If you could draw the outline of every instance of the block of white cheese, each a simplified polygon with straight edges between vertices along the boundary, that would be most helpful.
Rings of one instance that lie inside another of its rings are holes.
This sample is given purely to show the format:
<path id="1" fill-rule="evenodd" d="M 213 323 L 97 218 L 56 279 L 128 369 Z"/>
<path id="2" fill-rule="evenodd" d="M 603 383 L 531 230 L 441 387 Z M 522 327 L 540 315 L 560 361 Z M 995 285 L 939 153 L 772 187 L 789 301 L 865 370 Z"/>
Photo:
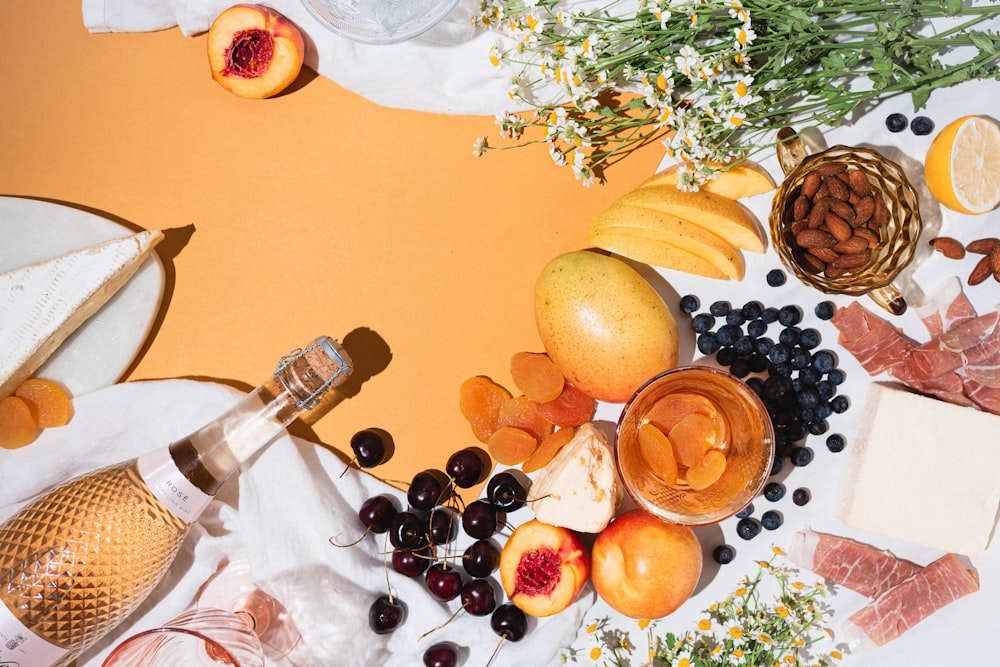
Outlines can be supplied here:
<path id="1" fill-rule="evenodd" d="M 622 493 L 611 450 L 605 435 L 589 422 L 578 428 L 572 440 L 561 448 L 554 458 L 539 471 L 531 487 L 531 496 L 536 499 L 531 505 L 538 521 L 588 533 L 599 533 L 611 520 L 622 497 Z"/>
<path id="2" fill-rule="evenodd" d="M 30 377 L 74 330 L 95 313 L 128 282 L 163 236 L 159 229 L 144 232 L 75 250 L 54 258 L 39 261 L 0 274 L 0 399 L 11 394 L 21 382 Z"/>
<path id="3" fill-rule="evenodd" d="M 1000 416 L 920 395 L 874 382 L 870 387 L 858 437 L 853 446 L 848 472 L 842 486 L 838 514 L 846 525 L 872 533 L 950 552 L 971 555 L 984 551 L 990 542 L 1000 507 Z"/>

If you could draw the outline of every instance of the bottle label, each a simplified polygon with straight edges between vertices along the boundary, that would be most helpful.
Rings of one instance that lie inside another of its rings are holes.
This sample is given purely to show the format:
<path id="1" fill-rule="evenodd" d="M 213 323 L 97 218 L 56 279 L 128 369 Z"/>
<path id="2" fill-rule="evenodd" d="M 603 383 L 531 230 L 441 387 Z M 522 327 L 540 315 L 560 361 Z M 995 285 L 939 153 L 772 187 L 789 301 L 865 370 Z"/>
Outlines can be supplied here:
<path id="1" fill-rule="evenodd" d="M 0 603 L 0 667 L 29 667 L 53 664 L 70 652 L 66 649 L 52 644 L 35 634 L 21 623 L 8 608 L 5 604 Z"/>
<path id="2" fill-rule="evenodd" d="M 198 518 L 214 497 L 205 493 L 189 481 L 178 469 L 166 447 L 148 453 L 138 458 L 138 472 L 156 498 L 178 517 L 188 522 L 193 522 Z"/>

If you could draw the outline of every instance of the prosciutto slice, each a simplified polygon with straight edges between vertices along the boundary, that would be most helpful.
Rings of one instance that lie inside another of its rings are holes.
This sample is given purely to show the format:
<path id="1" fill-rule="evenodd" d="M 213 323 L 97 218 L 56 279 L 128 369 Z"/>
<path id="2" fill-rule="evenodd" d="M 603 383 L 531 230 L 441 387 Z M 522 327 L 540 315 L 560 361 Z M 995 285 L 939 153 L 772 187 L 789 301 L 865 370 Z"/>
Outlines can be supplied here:
<path id="1" fill-rule="evenodd" d="M 788 549 L 788 556 L 794 563 L 819 575 L 829 581 L 871 598 L 879 596 L 921 571 L 921 566 L 899 558 L 889 552 L 850 539 L 806 529 L 796 532 Z"/>
<path id="2" fill-rule="evenodd" d="M 838 341 L 872 376 L 884 373 L 914 390 L 953 403 L 1000 414 L 1000 309 L 978 316 L 962 289 L 961 282 L 954 277 L 945 281 L 915 310 L 931 336 L 926 343 L 918 344 L 880 317 L 868 311 L 855 302 L 837 311 L 831 321 L 840 333 Z"/>
<path id="3" fill-rule="evenodd" d="M 979 582 L 977 574 L 963 565 L 954 554 L 948 554 L 935 561 L 904 581 L 898 584 L 849 617 L 842 626 L 845 639 L 853 645 L 857 644 L 864 648 L 881 646 L 895 639 L 935 612 L 958 599 L 979 590 Z"/>

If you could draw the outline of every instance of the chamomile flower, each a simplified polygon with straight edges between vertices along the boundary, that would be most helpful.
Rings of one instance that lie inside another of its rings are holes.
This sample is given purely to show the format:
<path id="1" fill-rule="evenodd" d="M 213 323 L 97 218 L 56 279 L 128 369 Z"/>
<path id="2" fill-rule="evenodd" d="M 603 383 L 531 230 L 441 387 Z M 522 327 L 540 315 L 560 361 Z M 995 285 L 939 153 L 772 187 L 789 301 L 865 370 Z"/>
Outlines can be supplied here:
<path id="1" fill-rule="evenodd" d="M 486 137 L 480 137 L 473 143 L 473 155 L 477 157 L 484 155 L 488 147 L 488 141 Z"/>

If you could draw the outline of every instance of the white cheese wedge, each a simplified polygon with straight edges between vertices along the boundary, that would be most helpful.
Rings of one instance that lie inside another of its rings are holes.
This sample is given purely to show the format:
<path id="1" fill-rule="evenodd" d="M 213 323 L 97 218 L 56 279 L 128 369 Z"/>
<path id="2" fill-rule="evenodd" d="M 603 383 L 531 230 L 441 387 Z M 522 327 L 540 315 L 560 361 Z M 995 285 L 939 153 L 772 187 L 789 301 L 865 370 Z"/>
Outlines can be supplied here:
<path id="1" fill-rule="evenodd" d="M 916 394 L 879 383 L 873 383 L 870 388 L 858 438 L 854 444 L 847 475 L 842 486 L 838 514 L 846 525 L 871 533 L 960 554 L 971 555 L 984 551 L 990 542 L 1000 507 L 1000 416 Z"/>
<path id="2" fill-rule="evenodd" d="M 540 521 L 586 533 L 598 533 L 610 523 L 623 496 L 610 447 L 604 434 L 589 422 L 579 427 L 572 440 L 561 448 L 554 458 L 538 472 L 530 493 L 536 499 L 532 505 L 536 518 Z"/>
<path id="3" fill-rule="evenodd" d="M 144 232 L 75 250 L 54 258 L 40 261 L 0 274 L 0 399 L 11 394 L 18 385 L 33 374 L 73 331 L 103 306 L 131 278 L 163 236 L 159 229 Z"/>

